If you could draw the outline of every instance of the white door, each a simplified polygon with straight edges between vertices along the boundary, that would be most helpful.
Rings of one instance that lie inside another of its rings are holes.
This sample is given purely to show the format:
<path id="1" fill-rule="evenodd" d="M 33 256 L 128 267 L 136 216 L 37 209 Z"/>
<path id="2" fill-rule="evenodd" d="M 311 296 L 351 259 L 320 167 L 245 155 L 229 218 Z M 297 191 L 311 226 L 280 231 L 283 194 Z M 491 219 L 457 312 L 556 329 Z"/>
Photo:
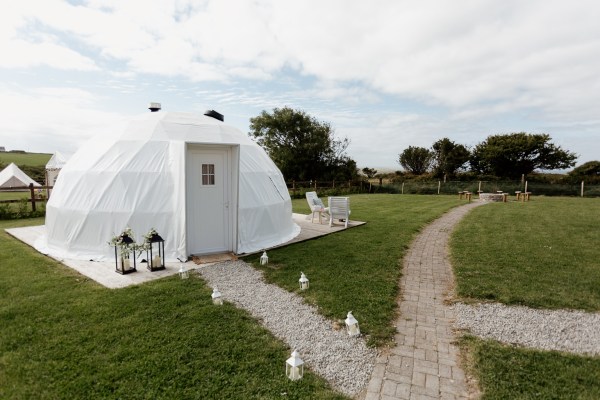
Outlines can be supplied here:
<path id="1" fill-rule="evenodd" d="M 189 150 L 188 155 L 187 182 L 187 216 L 188 254 L 203 254 L 227 251 L 231 251 L 229 199 L 231 192 L 230 188 L 229 153 L 228 149 L 209 149 L 205 150 Z"/>

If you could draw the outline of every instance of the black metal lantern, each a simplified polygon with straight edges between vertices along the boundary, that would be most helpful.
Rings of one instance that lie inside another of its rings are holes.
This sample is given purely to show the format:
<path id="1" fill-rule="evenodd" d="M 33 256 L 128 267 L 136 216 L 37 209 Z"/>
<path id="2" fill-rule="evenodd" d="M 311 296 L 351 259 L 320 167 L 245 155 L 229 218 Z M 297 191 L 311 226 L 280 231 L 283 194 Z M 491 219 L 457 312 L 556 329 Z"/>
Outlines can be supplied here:
<path id="1" fill-rule="evenodd" d="M 164 249 L 164 239 L 157 233 L 153 232 L 149 238 L 147 238 L 147 246 L 146 250 L 147 254 L 147 269 L 151 271 L 165 270 Z"/>
<path id="2" fill-rule="evenodd" d="M 137 271 L 136 267 L 136 263 L 135 250 L 136 248 L 134 240 L 126 233 L 122 233 L 119 239 L 115 245 L 115 260 L 116 272 L 123 275 Z"/>

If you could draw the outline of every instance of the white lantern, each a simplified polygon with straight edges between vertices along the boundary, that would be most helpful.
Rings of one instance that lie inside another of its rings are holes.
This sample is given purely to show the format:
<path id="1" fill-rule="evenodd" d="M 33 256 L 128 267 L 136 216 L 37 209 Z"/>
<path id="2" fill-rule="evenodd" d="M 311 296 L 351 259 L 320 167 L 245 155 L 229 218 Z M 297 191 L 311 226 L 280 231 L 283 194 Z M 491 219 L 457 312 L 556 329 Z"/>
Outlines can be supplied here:
<path id="1" fill-rule="evenodd" d="M 345 320 L 345 322 L 349 336 L 353 336 L 352 337 L 360 335 L 360 331 L 358 322 L 353 316 L 351 311 L 347 313 L 347 317 Z"/>
<path id="2" fill-rule="evenodd" d="M 189 275 L 189 273 L 187 269 L 186 270 L 182 264 L 179 270 L 179 274 L 182 280 L 183 279 L 188 279 Z"/>
<path id="3" fill-rule="evenodd" d="M 266 252 L 265 250 L 260 258 L 260 265 L 267 265 L 268 263 L 268 257 Z"/>
<path id="4" fill-rule="evenodd" d="M 292 353 L 290 358 L 286 360 L 286 375 L 289 379 L 294 381 L 303 378 L 303 366 L 304 362 L 300 358 L 298 352 L 294 350 Z"/>
<path id="5" fill-rule="evenodd" d="M 301 290 L 305 290 L 309 288 L 309 281 L 303 272 L 301 272 L 301 276 L 299 280 L 300 288 Z"/>
<path id="6" fill-rule="evenodd" d="M 215 287 L 211 296 L 212 298 L 213 304 L 218 305 L 223 305 L 223 301 L 221 293 L 218 289 L 219 288 Z"/>

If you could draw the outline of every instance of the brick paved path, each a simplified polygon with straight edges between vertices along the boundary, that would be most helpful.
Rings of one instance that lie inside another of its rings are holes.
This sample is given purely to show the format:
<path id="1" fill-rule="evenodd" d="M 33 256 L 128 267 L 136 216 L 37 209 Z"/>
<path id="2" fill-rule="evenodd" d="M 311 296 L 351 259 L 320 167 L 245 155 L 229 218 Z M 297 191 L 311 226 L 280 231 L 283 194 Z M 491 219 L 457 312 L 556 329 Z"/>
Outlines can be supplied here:
<path id="1" fill-rule="evenodd" d="M 467 399 L 468 395 L 464 372 L 458 365 L 458 348 L 452 344 L 455 338 L 452 330 L 453 312 L 444 303 L 444 299 L 452 297 L 454 278 L 448 258 L 447 244 L 451 232 L 455 225 L 468 211 L 483 203 L 475 202 L 451 210 L 429 225 L 416 237 L 404 259 L 403 275 L 400 282 L 400 287 L 402 299 L 399 303 L 400 316 L 397 322 L 396 347 L 390 350 L 389 354 L 379 357 L 368 386 L 365 400 L 410 399 Z"/>

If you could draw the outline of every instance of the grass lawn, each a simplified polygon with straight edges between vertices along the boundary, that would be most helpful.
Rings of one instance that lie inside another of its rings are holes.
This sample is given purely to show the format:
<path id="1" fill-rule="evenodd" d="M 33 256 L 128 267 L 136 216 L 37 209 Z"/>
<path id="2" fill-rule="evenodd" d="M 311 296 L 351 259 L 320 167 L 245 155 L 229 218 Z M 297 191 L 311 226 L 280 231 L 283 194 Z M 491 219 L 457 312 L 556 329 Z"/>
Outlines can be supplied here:
<path id="1" fill-rule="evenodd" d="M 460 297 L 545 308 L 569 308 L 596 311 L 600 311 L 600 198 L 575 198 L 535 197 L 528 203 L 515 202 L 491 204 L 476 208 L 461 221 L 451 240 L 452 256 L 457 278 L 457 292 Z"/>
<path id="2" fill-rule="evenodd" d="M 45 166 L 52 156 L 52 154 L 38 153 L 20 153 L 0 152 L 0 162 L 1 162 L 7 165 L 11 163 L 14 163 L 18 165 L 43 166 Z"/>
<path id="3" fill-rule="evenodd" d="M 471 356 L 471 372 L 477 377 L 482 388 L 482 400 L 529 399 L 600 399 L 600 358 L 593 358 L 546 351 L 539 351 L 508 346 L 500 344 L 494 341 L 486 341 L 470 337 L 464 337 L 460 342 L 461 348 L 467 350 Z"/>
<path id="4" fill-rule="evenodd" d="M 29 191 L 25 192 L 7 192 L 3 191 L 1 192 L 0 193 L 0 200 L 13 200 L 25 198 L 26 199 L 30 199 L 30 193 Z"/>
<path id="5" fill-rule="evenodd" d="M 451 251 L 457 279 L 457 294 L 467 301 L 496 301 L 508 304 L 519 304 L 542 308 L 572 308 L 593 311 L 600 311 L 600 252 L 598 230 L 600 222 L 600 199 L 536 197 L 528 203 L 489 204 L 475 209 L 460 222 L 451 239 Z M 485 399 L 600 399 L 600 357 L 586 357 L 554 352 L 532 350 L 466 337 L 461 340 L 462 348 L 468 351 L 472 373 L 477 376 Z"/>
<path id="6" fill-rule="evenodd" d="M 314 240 L 292 245 L 269 252 L 269 265 L 265 267 L 257 266 L 260 254 L 247 258 L 265 273 L 266 279 L 302 296 L 310 303 L 316 305 L 322 314 L 332 319 L 344 319 L 348 311 L 352 311 L 359 322 L 362 332 L 368 335 L 370 344 L 379 346 L 388 343 L 393 337 L 396 329 L 392 324 L 396 316 L 396 302 L 399 292 L 398 284 L 401 271 L 401 259 L 410 242 L 421 228 L 451 208 L 464 203 L 455 196 L 439 196 L 373 194 L 350 196 L 352 219 L 369 222 L 365 225 Z M 305 199 L 295 199 L 293 203 L 294 212 L 306 214 L 310 212 Z M 301 271 L 305 273 L 310 281 L 310 290 L 300 292 L 298 281 Z"/>
<path id="7" fill-rule="evenodd" d="M 118 290 L 107 289 L 33 250 L 9 236 L 2 229 L 0 238 L 0 399 L 54 399 L 127 398 L 176 399 L 194 398 L 213 399 L 341 399 L 346 398 L 332 390 L 324 380 L 309 372 L 299 382 L 291 382 L 284 375 L 284 363 L 290 351 L 244 311 L 227 304 L 222 307 L 212 306 L 210 298 L 211 290 L 198 278 L 182 281 L 177 276 Z M 42 219 L 0 221 L 0 228 L 42 224 Z"/>
<path id="8" fill-rule="evenodd" d="M 330 389 L 326 382 L 309 372 L 301 382 L 289 382 L 282 373 L 289 350 L 243 311 L 229 305 L 214 307 L 210 302 L 210 290 L 200 278 L 182 281 L 177 276 L 118 290 L 105 289 L 68 268 L 41 255 L 0 231 L 0 370 L 0 398 L 126 398 L 339 399 L 346 398 Z M 474 209 L 465 219 L 452 241 L 454 262 L 458 267 L 459 292 L 465 281 L 468 288 L 476 287 L 479 281 L 495 284 L 480 290 L 485 296 L 461 295 L 481 299 L 521 298 L 511 302 L 552 308 L 563 302 L 583 304 L 573 308 L 598 309 L 598 280 L 593 291 L 581 292 L 586 286 L 583 267 L 588 280 L 599 279 L 590 259 L 599 260 L 597 237 L 600 207 L 598 199 L 535 198 L 529 203 L 492 204 Z M 268 280 L 298 293 L 332 319 L 343 319 L 351 309 L 373 345 L 387 344 L 393 335 L 401 257 L 417 232 L 448 209 L 464 203 L 453 196 L 388 195 L 359 195 L 351 197 L 352 219 L 368 221 L 367 225 L 269 252 L 270 265 L 262 268 Z M 521 349 L 468 337 L 461 339 L 461 346 L 469 351 L 473 373 L 478 377 L 486 399 L 523 398 L 600 398 L 600 359 Z M 43 219 L 0 221 L 0 228 L 42 224 Z M 311 280 L 311 290 L 300 292 L 297 284 L 302 270 Z M 309 213 L 305 199 L 294 200 L 294 212 Z M 518 264 L 529 270 L 526 274 L 519 271 Z M 256 264 L 259 255 L 247 258 Z M 544 281 L 546 286 L 533 286 Z"/>

